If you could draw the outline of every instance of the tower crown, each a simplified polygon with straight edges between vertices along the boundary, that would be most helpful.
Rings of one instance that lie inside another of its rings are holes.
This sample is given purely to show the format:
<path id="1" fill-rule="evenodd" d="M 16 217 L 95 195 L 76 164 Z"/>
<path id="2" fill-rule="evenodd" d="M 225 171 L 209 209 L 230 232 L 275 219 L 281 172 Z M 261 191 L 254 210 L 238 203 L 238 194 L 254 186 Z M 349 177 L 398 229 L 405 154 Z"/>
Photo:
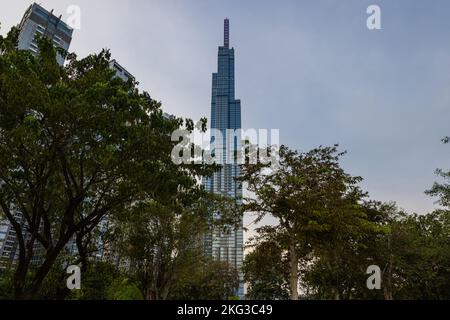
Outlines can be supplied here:
<path id="1" fill-rule="evenodd" d="M 229 34 L 230 29 L 229 26 L 229 20 L 227 17 L 224 21 L 224 46 L 225 48 L 229 48 L 230 39 Z"/>

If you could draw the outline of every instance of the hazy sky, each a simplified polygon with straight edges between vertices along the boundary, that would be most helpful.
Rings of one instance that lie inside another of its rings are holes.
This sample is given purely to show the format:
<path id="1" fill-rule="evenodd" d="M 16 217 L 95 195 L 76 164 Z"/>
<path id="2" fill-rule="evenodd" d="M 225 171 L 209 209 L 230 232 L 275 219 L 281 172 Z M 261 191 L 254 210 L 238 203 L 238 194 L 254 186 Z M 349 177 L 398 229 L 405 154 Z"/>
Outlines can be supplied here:
<path id="1" fill-rule="evenodd" d="M 295 148 L 304 150 L 320 145 L 340 144 L 341 148 L 348 151 L 342 163 L 349 173 L 364 176 L 363 188 L 375 199 L 386 201 L 393 200 L 406 210 L 424 213 L 434 208 L 433 200 L 423 193 L 435 181 L 434 170 L 439 167 L 450 168 L 450 147 L 443 145 L 439 140 L 450 133 L 450 2 L 446 0 L 400 0 L 392 1 L 370 0 L 249 1 L 187 0 L 180 1 L 116 0 L 41 0 L 43 6 L 67 17 L 67 6 L 74 4 L 81 8 L 81 29 L 74 32 L 71 50 L 83 56 L 105 47 L 111 49 L 113 56 L 140 81 L 142 89 L 149 91 L 153 98 L 162 101 L 164 110 L 173 114 L 197 119 L 210 113 L 211 75 L 217 68 L 217 46 L 223 43 L 223 18 L 229 17 L 231 25 L 231 45 L 236 49 L 236 96 L 242 100 L 243 128 L 280 128 L 281 142 Z M 30 1 L 22 0 L 0 0 L 1 34 L 19 22 Z M 369 31 L 366 26 L 366 8 L 371 4 L 380 5 L 382 12 L 382 30 Z"/>

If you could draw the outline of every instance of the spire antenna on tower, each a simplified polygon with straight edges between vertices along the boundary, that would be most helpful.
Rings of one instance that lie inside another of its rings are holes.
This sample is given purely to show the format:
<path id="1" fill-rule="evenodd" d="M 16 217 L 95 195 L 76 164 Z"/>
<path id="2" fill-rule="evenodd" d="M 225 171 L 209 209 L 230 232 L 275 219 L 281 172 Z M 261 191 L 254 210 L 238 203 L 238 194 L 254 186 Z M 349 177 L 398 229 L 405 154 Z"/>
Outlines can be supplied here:
<path id="1" fill-rule="evenodd" d="M 224 46 L 225 48 L 229 48 L 229 39 L 230 41 L 229 33 L 230 29 L 229 28 L 229 20 L 227 17 L 224 21 Z"/>

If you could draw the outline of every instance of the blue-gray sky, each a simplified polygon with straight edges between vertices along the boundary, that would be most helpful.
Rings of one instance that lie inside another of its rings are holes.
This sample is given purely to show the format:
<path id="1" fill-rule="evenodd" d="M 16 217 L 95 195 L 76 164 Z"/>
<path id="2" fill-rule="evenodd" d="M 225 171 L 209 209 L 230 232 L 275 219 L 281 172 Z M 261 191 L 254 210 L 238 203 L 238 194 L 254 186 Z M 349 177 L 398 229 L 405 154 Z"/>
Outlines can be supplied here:
<path id="1" fill-rule="evenodd" d="M 81 29 L 75 31 L 71 50 L 83 56 L 106 47 L 111 49 L 113 56 L 139 80 L 143 89 L 162 102 L 166 112 L 197 119 L 210 114 L 211 76 L 217 66 L 217 46 L 223 42 L 223 18 L 228 17 L 231 22 L 231 44 L 236 49 L 236 96 L 242 100 L 243 124 L 245 128 L 280 128 L 281 142 L 291 147 L 304 150 L 317 146 L 337 143 L 348 152 L 342 163 L 347 171 L 364 177 L 363 188 L 370 192 L 371 198 L 384 201 L 392 200 L 411 212 L 424 213 L 434 208 L 433 200 L 423 193 L 436 179 L 433 172 L 437 167 L 450 168 L 450 148 L 439 141 L 449 134 L 450 101 L 450 3 L 446 0 L 370 0 L 246 1 L 214 0 L 153 1 L 143 0 L 40 0 L 43 6 L 67 17 L 66 8 L 73 3 L 81 8 Z M 19 22 L 30 1 L 22 0 L 2 0 L 0 4 L 1 34 Z M 366 9 L 371 3 L 381 6 L 382 30 L 369 31 L 366 26 Z"/>

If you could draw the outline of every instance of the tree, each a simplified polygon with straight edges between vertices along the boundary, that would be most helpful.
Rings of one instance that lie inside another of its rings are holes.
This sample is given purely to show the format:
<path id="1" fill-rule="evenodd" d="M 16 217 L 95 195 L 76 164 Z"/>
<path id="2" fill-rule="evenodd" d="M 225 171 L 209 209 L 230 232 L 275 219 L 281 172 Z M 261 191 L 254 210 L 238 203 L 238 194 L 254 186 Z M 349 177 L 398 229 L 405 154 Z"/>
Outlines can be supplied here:
<path id="1" fill-rule="evenodd" d="M 239 284 L 239 276 L 237 271 L 225 262 L 211 259 L 205 256 L 200 256 L 197 260 L 191 261 L 178 271 L 168 298 L 174 300 L 225 300 L 238 299 L 235 296 L 235 291 Z"/>
<path id="2" fill-rule="evenodd" d="M 91 260 L 87 266 L 85 271 L 81 273 L 81 289 L 77 290 L 72 290 L 67 289 L 66 284 L 67 277 L 70 276 L 66 272 L 65 265 L 66 257 L 57 259 L 60 263 L 56 263 L 44 280 L 41 288 L 37 296 L 38 299 L 49 300 L 99 300 L 114 299 L 111 289 L 115 283 L 121 283 L 127 280 L 125 275 L 112 264 L 103 261 Z M 113 289 L 117 291 L 122 288 L 116 285 Z"/>
<path id="3" fill-rule="evenodd" d="M 327 255 L 329 268 L 342 262 L 341 255 L 346 245 L 352 238 L 360 236 L 364 228 L 372 228 L 358 202 L 366 196 L 356 185 L 361 181 L 361 177 L 353 177 L 344 172 L 338 162 L 343 153 L 338 153 L 337 146 L 329 147 L 320 147 L 304 153 L 290 150 L 283 145 L 280 149 L 280 161 L 278 166 L 270 168 L 262 164 L 253 165 L 249 164 L 244 166 L 242 181 L 247 182 L 249 191 L 253 193 L 256 197 L 244 199 L 243 210 L 258 213 L 258 221 L 268 213 L 279 221 L 275 231 L 283 238 L 282 248 L 289 252 L 290 275 L 290 298 L 294 300 L 298 299 L 298 287 L 300 276 L 299 272 L 302 261 L 304 266 L 313 250 L 316 254 Z M 338 286 L 339 280 L 335 280 L 334 297 L 339 299 L 340 293 Z"/>
<path id="4" fill-rule="evenodd" d="M 200 221 L 195 215 L 184 212 L 179 215 L 169 208 L 151 201 L 142 205 L 134 211 L 132 215 L 121 220 L 114 220 L 114 247 L 124 264 L 128 265 L 130 275 L 135 278 L 145 299 L 150 300 L 166 299 L 178 268 L 188 259 L 199 251 L 198 244 L 199 232 L 197 228 L 201 228 Z"/>
<path id="5" fill-rule="evenodd" d="M 139 289 L 136 285 L 128 279 L 116 279 L 111 285 L 108 289 L 108 300 L 143 300 L 143 296 Z"/>
<path id="6" fill-rule="evenodd" d="M 427 300 L 448 299 L 450 275 L 449 271 L 450 261 L 450 236 L 449 211 L 439 210 L 425 215 L 407 215 L 393 222 L 390 226 L 391 230 L 386 241 L 390 259 L 388 263 L 390 271 L 388 281 L 385 285 L 388 290 L 387 299 L 416 299 Z"/>
<path id="7" fill-rule="evenodd" d="M 163 117 L 160 105 L 146 93 L 140 93 L 134 80 L 122 82 L 109 67 L 110 54 L 107 50 L 80 60 L 73 54 L 67 55 L 68 63 L 64 68 L 56 64 L 56 53 L 51 41 L 45 38 L 39 40 L 39 54 L 35 57 L 29 52 L 16 49 L 18 31 L 14 28 L 6 38 L 0 38 L 0 151 L 0 207 L 16 232 L 19 249 L 18 261 L 14 277 L 14 290 L 16 299 L 28 299 L 36 297 L 45 278 L 70 240 L 76 238 L 79 251 L 83 249 L 80 245 L 104 218 L 126 210 L 143 199 L 147 200 L 157 193 L 166 176 L 165 171 L 174 145 L 170 140 L 170 133 L 179 127 L 180 121 L 168 121 Z M 38 265 L 32 268 L 32 260 L 39 254 Z"/>
<path id="8" fill-rule="evenodd" d="M 13 284 L 11 280 L 13 277 L 14 273 L 12 268 L 8 267 L 0 269 L 0 300 L 10 300 L 14 298 L 13 289 Z"/>
<path id="9" fill-rule="evenodd" d="M 431 196 L 435 197 L 439 197 L 438 203 L 441 205 L 450 209 L 450 171 L 441 169 L 437 169 L 435 174 L 444 179 L 445 183 L 441 183 L 435 182 L 431 189 L 426 191 L 425 193 Z M 447 137 L 442 140 L 445 144 L 450 144 L 450 137 Z"/>
<path id="10" fill-rule="evenodd" d="M 212 165 L 184 164 L 180 165 L 174 162 L 166 163 L 165 171 L 160 183 L 158 191 L 148 198 L 134 205 L 132 209 L 116 215 L 111 221 L 111 229 L 110 238 L 115 256 L 120 257 L 123 265 L 125 265 L 131 277 L 136 280 L 145 299 L 150 300 L 168 299 L 171 288 L 185 270 L 197 267 L 204 268 L 196 263 L 203 259 L 204 249 L 204 235 L 212 228 L 218 228 L 226 231 L 240 221 L 240 213 L 235 199 L 208 193 L 200 183 L 198 177 L 212 174 L 220 166 Z M 203 120 L 195 126 L 192 121 L 186 121 L 186 131 L 191 132 L 196 127 L 206 131 L 206 122 Z M 198 146 L 186 139 L 187 150 L 195 151 Z M 216 217 L 216 212 L 221 212 L 220 217 Z"/>
<path id="11" fill-rule="evenodd" d="M 235 209 L 232 201 L 205 192 L 195 179 L 183 179 L 182 175 L 174 171 L 174 176 L 168 176 L 166 181 L 179 186 L 176 192 L 159 194 L 165 196 L 142 203 L 133 210 L 122 215 L 118 215 L 114 221 L 112 231 L 113 245 L 118 255 L 127 267 L 130 274 L 137 282 L 145 299 L 150 300 L 167 299 L 175 282 L 180 281 L 179 277 L 193 271 L 194 268 L 201 268 L 205 267 L 197 262 L 203 260 L 203 237 L 211 225 L 219 227 L 237 220 L 239 211 Z M 222 214 L 220 220 L 214 218 L 214 213 L 219 210 Z"/>
<path id="12" fill-rule="evenodd" d="M 305 279 L 307 286 L 313 289 L 313 297 L 319 299 L 329 299 L 333 297 L 336 273 L 339 277 L 340 297 L 346 299 L 384 299 L 388 300 L 415 299 L 448 299 L 448 292 L 450 276 L 448 272 L 450 264 L 449 223 L 449 211 L 439 210 L 425 215 L 407 214 L 399 209 L 392 203 L 383 203 L 372 201 L 364 204 L 368 219 L 379 227 L 371 232 L 365 231 L 364 236 L 348 244 L 342 254 L 343 262 L 331 269 L 327 264 L 328 255 L 317 255 L 314 263 L 306 273 Z M 382 272 L 382 290 L 368 290 L 366 283 L 367 276 L 365 271 L 369 265 L 378 265 Z"/>
<path id="13" fill-rule="evenodd" d="M 359 220 L 359 223 L 349 226 L 350 230 L 341 227 L 332 232 L 333 239 L 339 239 L 335 245 L 330 242 L 329 236 L 324 236 L 322 244 L 317 244 L 313 251 L 313 258 L 305 273 L 304 280 L 309 292 L 310 298 L 321 299 L 382 299 L 382 293 L 377 290 L 368 290 L 366 283 L 367 278 L 366 271 L 370 265 L 378 265 L 384 269 L 389 257 L 386 240 L 388 231 L 387 224 L 392 215 L 397 212 L 394 204 L 371 201 L 360 203 L 358 207 L 364 215 L 364 219 Z M 337 224 L 331 218 L 329 223 Z M 337 251 L 339 258 L 335 259 Z"/>
<path id="14" fill-rule="evenodd" d="M 252 240 L 249 248 L 250 252 L 246 255 L 243 266 L 242 271 L 244 275 L 244 281 L 248 284 L 246 298 L 254 300 L 284 300 L 289 298 L 289 257 L 286 250 L 280 245 L 283 243 L 277 234 L 275 228 L 270 226 L 265 226 L 257 230 L 258 237 Z"/>

